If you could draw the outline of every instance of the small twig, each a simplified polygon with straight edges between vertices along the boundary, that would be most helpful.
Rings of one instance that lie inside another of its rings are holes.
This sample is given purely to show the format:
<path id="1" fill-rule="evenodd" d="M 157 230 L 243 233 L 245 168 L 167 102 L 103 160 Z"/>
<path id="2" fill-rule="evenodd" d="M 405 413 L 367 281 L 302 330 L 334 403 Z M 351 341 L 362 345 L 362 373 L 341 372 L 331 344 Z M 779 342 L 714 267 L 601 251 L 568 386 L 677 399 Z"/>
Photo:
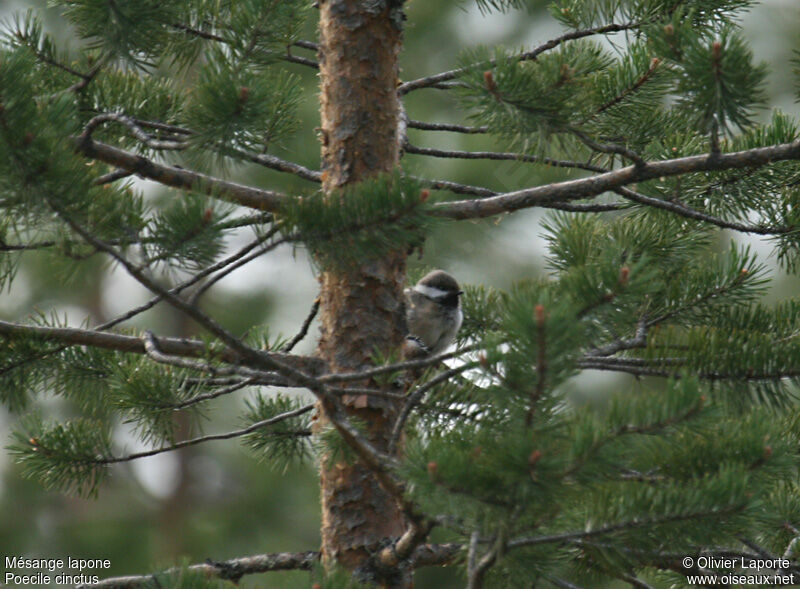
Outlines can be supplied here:
<path id="1" fill-rule="evenodd" d="M 95 464 L 111 464 L 131 461 L 160 454 L 211 441 L 226 440 L 241 437 L 258 430 L 309 412 L 315 408 L 315 404 L 311 403 L 290 411 L 257 422 L 245 428 L 225 433 L 202 436 L 179 442 L 172 445 L 117 457 L 100 457 L 95 460 Z M 280 432 L 280 435 L 291 435 L 299 437 L 311 436 L 311 430 L 301 430 L 296 432 Z"/>
<path id="2" fill-rule="evenodd" d="M 619 155 L 633 162 L 634 166 L 641 168 L 646 166 L 647 164 L 643 157 L 634 151 L 622 145 L 614 143 L 602 143 L 594 140 L 586 133 L 576 128 L 570 128 L 569 132 L 581 141 L 585 145 L 594 151 L 607 154 L 614 154 Z"/>
<path id="3" fill-rule="evenodd" d="M 251 385 L 256 384 L 256 379 L 251 377 L 240 380 L 224 387 L 208 393 L 201 394 L 172 405 L 172 409 L 179 410 L 210 400 L 236 392 Z"/>
<path id="4" fill-rule="evenodd" d="M 318 296 L 314 301 L 311 308 L 302 325 L 299 332 L 283 347 L 282 352 L 287 353 L 291 352 L 294 347 L 301 341 L 304 339 L 308 332 L 310 326 L 313 320 L 316 316 L 320 306 L 320 299 Z"/>
<path id="5" fill-rule="evenodd" d="M 96 178 L 93 182 L 94 185 L 102 185 L 109 184 L 118 180 L 126 178 L 132 175 L 132 172 L 122 169 L 118 169 Z"/>
<path id="6" fill-rule="evenodd" d="M 646 347 L 647 343 L 647 332 L 648 326 L 646 316 L 643 316 L 637 324 L 636 332 L 634 337 L 630 339 L 618 339 L 606 345 L 599 348 L 593 348 L 587 352 L 587 356 L 592 357 L 601 357 L 610 356 L 621 351 Z"/>
<path id="7" fill-rule="evenodd" d="M 171 26 L 188 34 L 197 37 L 207 40 L 211 40 L 223 43 L 227 43 L 226 39 L 213 33 L 192 27 L 182 23 L 173 23 Z"/>
<path id="8" fill-rule="evenodd" d="M 183 142 L 169 141 L 162 141 L 156 140 L 146 133 L 141 128 L 133 119 L 123 114 L 117 113 L 103 113 L 92 118 L 85 126 L 81 136 L 83 139 L 90 140 L 93 132 L 102 124 L 106 122 L 116 122 L 125 126 L 130 130 L 134 137 L 143 143 L 149 148 L 157 150 L 177 150 L 184 149 L 187 145 Z"/>
<path id="9" fill-rule="evenodd" d="M 285 236 L 257 250 L 247 254 L 232 262 L 200 286 L 192 295 L 189 300 L 189 305 L 196 305 L 202 295 L 209 290 L 212 286 L 220 281 L 242 266 L 259 257 L 273 250 L 279 246 L 294 240 L 296 236 Z M 264 237 L 262 241 L 268 239 L 277 233 L 278 229 L 277 226 L 268 232 Z"/>
<path id="10" fill-rule="evenodd" d="M 483 134 L 488 133 L 488 127 L 484 126 L 480 127 L 473 127 L 453 124 L 437 123 L 432 123 L 414 120 L 408 120 L 408 127 L 422 130 L 437 131 L 445 131 L 469 134 Z"/>
<path id="11" fill-rule="evenodd" d="M 647 162 L 645 166 L 628 166 L 586 178 L 568 180 L 506 193 L 487 198 L 436 203 L 432 209 L 432 214 L 453 219 L 470 219 L 481 218 L 554 203 L 564 203 L 596 196 L 634 183 L 662 177 L 668 177 L 696 172 L 713 171 L 758 167 L 781 161 L 800 159 L 800 139 L 793 142 L 723 154 L 714 159 L 705 154 L 659 161 Z"/>
<path id="12" fill-rule="evenodd" d="M 71 86 L 66 90 L 69 92 L 79 92 L 86 88 L 93 80 L 101 70 L 107 57 L 100 60 L 88 73 L 81 76 L 82 79 Z"/>
<path id="13" fill-rule="evenodd" d="M 581 169 L 600 173 L 608 171 L 607 168 L 584 163 L 518 153 L 479 151 L 475 152 L 452 150 L 444 150 L 418 147 L 406 142 L 404 148 L 407 153 L 443 158 L 462 159 L 479 159 L 516 161 L 530 163 L 537 163 L 554 167 Z"/>
<path id="14" fill-rule="evenodd" d="M 402 362 L 394 364 L 367 369 L 361 371 L 346 373 L 334 373 L 320 376 L 317 380 L 321 383 L 337 382 L 363 380 L 375 376 L 438 364 L 445 360 L 453 358 L 469 352 L 475 351 L 480 347 L 477 343 L 454 351 L 418 360 Z"/>
<path id="15" fill-rule="evenodd" d="M 488 551 L 474 565 L 472 569 L 468 574 L 467 584 L 466 589 L 482 589 L 483 585 L 483 581 L 486 573 L 496 562 L 498 557 L 505 551 L 506 545 L 505 538 L 501 535 L 495 542 L 494 546 Z M 470 544 L 472 546 L 472 537 Z"/>
<path id="16" fill-rule="evenodd" d="M 477 554 L 480 541 L 480 534 L 478 530 L 476 530 L 471 533 L 468 551 L 467 562 L 467 573 L 468 577 L 472 576 L 477 563 Z"/>
<path id="17" fill-rule="evenodd" d="M 290 173 L 309 181 L 317 183 L 321 183 L 321 172 L 309 169 L 299 164 L 285 160 L 269 154 L 256 154 L 248 152 L 239 152 L 235 152 L 241 157 L 259 165 L 282 172 Z"/>
<path id="18" fill-rule="evenodd" d="M 273 212 L 277 211 L 288 197 L 280 193 L 235 183 L 190 170 L 161 164 L 149 159 L 97 141 L 85 136 L 75 138 L 75 150 L 87 157 L 104 162 L 166 186 L 194 191 L 258 210 Z"/>
<path id="19" fill-rule="evenodd" d="M 393 427 L 387 451 L 390 455 L 394 454 L 396 448 L 406 422 L 411 412 L 421 401 L 426 392 L 439 384 L 448 380 L 454 376 L 459 374 L 476 366 L 476 363 L 468 363 L 441 373 L 413 391 L 407 398 L 397 418 Z"/>
<path id="20" fill-rule="evenodd" d="M 561 589 L 585 589 L 580 586 L 566 580 L 560 577 L 555 576 L 547 574 L 543 575 L 546 580 L 555 586 Z"/>

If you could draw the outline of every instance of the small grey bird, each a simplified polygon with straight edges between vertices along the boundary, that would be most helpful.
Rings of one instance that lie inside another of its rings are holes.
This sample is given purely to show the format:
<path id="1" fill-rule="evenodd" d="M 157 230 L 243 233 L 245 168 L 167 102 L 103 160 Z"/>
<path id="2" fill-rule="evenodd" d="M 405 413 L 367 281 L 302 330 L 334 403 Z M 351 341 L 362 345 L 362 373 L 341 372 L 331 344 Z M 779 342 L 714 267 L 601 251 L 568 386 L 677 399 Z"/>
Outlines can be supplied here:
<path id="1" fill-rule="evenodd" d="M 406 320 L 409 334 L 406 339 L 405 356 L 411 358 L 442 353 L 452 343 L 462 323 L 463 316 L 458 297 L 464 292 L 459 288 L 458 282 L 449 274 L 441 270 L 434 270 L 426 275 L 412 288 L 405 289 L 406 305 Z"/>

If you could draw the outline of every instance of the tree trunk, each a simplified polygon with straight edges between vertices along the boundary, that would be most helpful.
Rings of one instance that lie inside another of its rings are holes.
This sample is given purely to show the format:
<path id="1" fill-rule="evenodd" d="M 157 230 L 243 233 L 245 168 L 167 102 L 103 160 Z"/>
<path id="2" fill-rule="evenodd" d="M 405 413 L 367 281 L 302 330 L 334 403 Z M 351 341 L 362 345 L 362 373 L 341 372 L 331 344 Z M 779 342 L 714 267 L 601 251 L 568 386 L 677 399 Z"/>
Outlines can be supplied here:
<path id="1" fill-rule="evenodd" d="M 397 59 L 401 44 L 402 20 L 402 1 L 320 0 L 320 56 L 323 187 L 325 192 L 359 182 L 368 177 L 392 171 L 398 163 L 398 99 L 396 90 L 398 75 Z M 405 253 L 397 253 L 345 273 L 324 272 L 321 276 L 321 335 L 319 353 L 333 371 L 351 371 L 369 364 L 376 350 L 388 351 L 399 349 L 403 336 L 403 309 L 400 303 L 405 273 Z M 322 552 L 324 562 L 360 572 L 363 580 L 372 580 L 386 587 L 410 587 L 410 578 L 403 573 L 392 579 L 377 579 L 369 569 L 368 558 L 379 547 L 401 535 L 405 527 L 404 519 L 396 503 L 379 485 L 368 469 L 359 464 L 335 463 L 324 459 L 321 471 L 322 501 Z M 360 397 L 347 400 L 348 415 L 368 424 L 368 436 L 377 448 L 385 449 L 396 408 L 384 401 Z"/>

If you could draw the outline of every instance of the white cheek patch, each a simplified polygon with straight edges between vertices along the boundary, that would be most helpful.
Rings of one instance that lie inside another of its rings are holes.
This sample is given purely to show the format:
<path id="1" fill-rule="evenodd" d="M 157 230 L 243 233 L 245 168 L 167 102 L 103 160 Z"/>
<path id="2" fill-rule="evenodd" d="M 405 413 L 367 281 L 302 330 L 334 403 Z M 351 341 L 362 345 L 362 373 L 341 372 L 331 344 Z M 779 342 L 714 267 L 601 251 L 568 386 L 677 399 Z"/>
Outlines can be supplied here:
<path id="1" fill-rule="evenodd" d="M 443 298 L 450 295 L 451 293 L 447 291 L 442 290 L 438 288 L 418 284 L 414 286 L 414 290 L 418 293 L 432 299 L 436 299 Z"/>

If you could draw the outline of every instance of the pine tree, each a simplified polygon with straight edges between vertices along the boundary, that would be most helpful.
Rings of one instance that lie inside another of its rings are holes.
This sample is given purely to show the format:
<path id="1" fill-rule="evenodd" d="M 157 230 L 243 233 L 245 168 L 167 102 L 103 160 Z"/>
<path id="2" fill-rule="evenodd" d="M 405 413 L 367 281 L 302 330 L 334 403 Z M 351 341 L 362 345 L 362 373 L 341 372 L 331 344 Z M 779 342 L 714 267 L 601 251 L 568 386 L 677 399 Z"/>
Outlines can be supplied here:
<path id="1" fill-rule="evenodd" d="M 121 268 L 153 294 L 150 302 L 102 324 L 69 325 L 52 314 L 0 322 L 0 400 L 20 421 L 8 448 L 27 474 L 49 489 L 95 496 L 114 464 L 215 440 L 240 438 L 256 456 L 283 469 L 313 459 L 321 465 L 322 551 L 272 554 L 191 565 L 96 586 L 202 587 L 276 570 L 311 569 L 323 587 L 409 587 L 418 567 L 454 565 L 469 587 L 688 586 L 690 574 L 709 574 L 722 583 L 752 559 L 788 561 L 762 564 L 759 573 L 800 579 L 800 503 L 797 480 L 800 416 L 794 396 L 800 373 L 800 302 L 765 303 L 766 267 L 745 247 L 719 248 L 722 230 L 767 236 L 786 272 L 799 268 L 800 136 L 796 120 L 776 110 L 766 124 L 756 122 L 768 66 L 755 63 L 736 21 L 752 3 L 746 0 L 554 0 L 548 5 L 564 34 L 533 48 L 482 47 L 463 53 L 452 71 L 399 82 L 404 22 L 403 0 L 241 1 L 57 0 L 82 43 L 75 54 L 59 47 L 32 12 L 6 22 L 0 61 L 0 286 L 9 287 L 27 254 L 45 249 L 68 265 L 99 257 Z M 549 277 L 520 281 L 507 292 L 467 284 L 463 301 L 465 320 L 454 352 L 406 362 L 401 355 L 407 261 L 434 228 L 532 208 L 554 209 L 544 224 L 549 250 Z M 255 324 L 244 334 L 231 332 L 203 306 L 202 294 L 234 270 L 284 244 L 308 248 L 320 281 L 320 295 L 296 337 L 282 338 Z M 553 181 L 506 191 L 415 175 L 405 156 L 508 161 L 545 170 Z M 299 129 L 298 104 L 304 97 L 295 68 L 320 70 L 320 172 L 272 154 Z M 174 414 L 198 415 L 206 403 L 245 389 L 254 390 L 240 429 L 219 435 L 179 436 Z M 586 369 L 637 375 L 637 385 L 586 406 L 565 396 L 565 382 Z M 177 338 L 122 325 L 158 303 L 174 307 L 206 332 L 202 338 Z M 409 129 L 489 136 L 500 151 L 448 151 L 411 144 Z M 458 101 L 461 124 L 417 122 L 406 98 L 435 89 Z M 308 182 L 289 193 L 224 179 L 249 162 Z M 130 422 L 152 450 L 126 454 L 111 441 L 119 422 Z M 291 353 L 319 311 L 322 334 L 314 357 Z M 164 201 L 149 203 L 127 179 L 135 175 L 173 189 Z M 38 400 L 62 397 L 76 416 L 68 420 L 41 416 Z M 535 1 L 477 1 L 484 13 L 534 8 Z M 226 236 L 251 227 L 253 241 L 231 254 L 226 251 Z M 304 24 L 319 15 L 318 43 L 301 39 Z M 277 389 L 304 388 L 317 399 L 312 405 Z M 740 565 L 704 565 L 727 557 Z M 784 76 L 793 66 L 774 64 Z"/>

